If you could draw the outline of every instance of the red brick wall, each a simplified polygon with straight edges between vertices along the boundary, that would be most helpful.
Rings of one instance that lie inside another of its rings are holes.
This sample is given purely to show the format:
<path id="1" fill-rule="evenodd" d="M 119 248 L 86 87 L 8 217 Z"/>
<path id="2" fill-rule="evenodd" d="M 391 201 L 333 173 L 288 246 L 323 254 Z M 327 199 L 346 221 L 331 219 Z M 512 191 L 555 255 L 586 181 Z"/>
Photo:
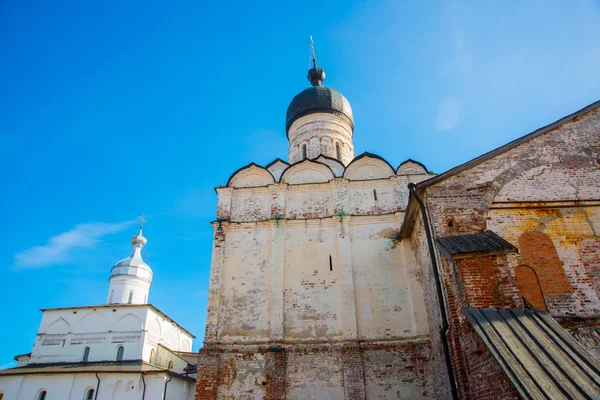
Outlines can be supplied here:
<path id="1" fill-rule="evenodd" d="M 537 275 L 534 269 L 526 265 L 522 265 L 515 268 L 515 273 L 518 284 L 524 298 L 539 310 L 547 310 L 544 298 Z"/>
<path id="2" fill-rule="evenodd" d="M 466 306 L 483 307 L 502 307 L 498 285 L 499 281 L 498 272 L 493 263 L 492 256 L 486 256 L 484 257 L 476 257 L 457 260 L 456 263 L 460 271 L 460 278 L 462 279 L 465 297 Z"/>
<path id="3" fill-rule="evenodd" d="M 582 240 L 579 245 L 578 248 L 581 260 L 588 273 L 589 278 L 597 294 L 600 295 L 600 238 L 596 237 L 594 238 L 587 238 Z"/>
<path id="4" fill-rule="evenodd" d="M 264 398 L 266 400 L 274 400 L 285 399 L 286 389 L 286 370 L 287 369 L 285 348 L 281 347 L 270 348 L 266 355 L 266 394 Z"/>
<path id="5" fill-rule="evenodd" d="M 519 247 L 522 259 L 522 263 L 529 266 L 536 272 L 542 291 L 545 295 L 568 295 L 573 292 L 573 288 L 567 277 L 563 266 L 563 262 L 560 260 L 555 247 L 552 241 L 544 232 L 524 232 L 519 239 Z"/>
<path id="6" fill-rule="evenodd" d="M 519 399 L 518 394 L 495 359 L 485 346 L 470 324 L 466 323 L 460 327 L 461 344 L 468 372 L 469 395 L 466 398 L 479 399 Z"/>
<path id="7" fill-rule="evenodd" d="M 204 348 L 200 350 L 198 359 L 197 372 L 195 400 L 215 400 L 217 397 L 219 355 L 216 348 Z"/>
<path id="8" fill-rule="evenodd" d="M 350 400 L 357 400 L 365 398 L 365 387 L 363 365 L 362 352 L 360 347 L 357 343 L 356 345 L 344 345 L 341 350 L 344 376 L 344 389 L 345 399 Z"/>
<path id="9" fill-rule="evenodd" d="M 459 396 L 463 398 L 512 398 L 517 394 L 497 362 L 489 352 L 462 312 L 468 306 L 505 308 L 522 306 L 515 294 L 518 290 L 512 271 L 514 255 L 490 255 L 461 259 L 452 262 L 445 259 L 442 260 L 444 280 L 447 296 L 446 298 L 450 327 L 448 336 L 453 368 L 458 388 Z"/>
<path id="10" fill-rule="evenodd" d="M 262 398 L 272 400 L 284 399 L 288 396 L 295 398 L 312 398 L 326 396 L 351 400 L 361 400 L 367 398 L 427 398 L 439 393 L 430 391 L 430 379 L 440 379 L 432 376 L 429 370 L 432 343 L 428 340 L 417 340 L 392 343 L 377 343 L 288 345 L 278 348 L 259 346 L 227 346 L 201 349 L 199 359 L 195 400 L 223 398 Z"/>

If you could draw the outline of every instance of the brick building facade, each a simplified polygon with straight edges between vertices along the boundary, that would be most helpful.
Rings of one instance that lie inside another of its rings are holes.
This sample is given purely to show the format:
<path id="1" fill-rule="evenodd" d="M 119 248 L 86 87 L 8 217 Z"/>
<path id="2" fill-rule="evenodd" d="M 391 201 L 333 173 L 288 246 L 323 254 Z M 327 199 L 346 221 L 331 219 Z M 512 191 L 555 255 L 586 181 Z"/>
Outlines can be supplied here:
<path id="1" fill-rule="evenodd" d="M 226 185 L 219 187 L 205 341 L 199 355 L 196 399 L 238 398 L 295 399 L 366 399 L 459 398 L 513 398 L 521 393 L 486 346 L 463 311 L 468 308 L 522 309 L 527 303 L 546 311 L 594 354 L 600 354 L 597 338 L 600 331 L 600 244 L 600 102 L 437 177 L 411 159 L 394 168 L 386 161 L 370 152 L 354 157 L 352 112 L 348 102 L 339 92 L 322 86 L 324 72 L 315 65 L 308 73 L 313 86 L 296 96 L 288 109 L 286 129 L 290 140 L 289 163 L 279 159 L 264 167 L 251 164 L 235 172 Z M 470 251 L 443 252 L 444 237 L 476 243 Z M 491 246 L 476 235 L 491 231 L 484 238 L 501 246 Z M 419 202 L 422 198 L 427 215 L 424 221 Z M 429 237 L 423 222 L 430 223 Z"/>

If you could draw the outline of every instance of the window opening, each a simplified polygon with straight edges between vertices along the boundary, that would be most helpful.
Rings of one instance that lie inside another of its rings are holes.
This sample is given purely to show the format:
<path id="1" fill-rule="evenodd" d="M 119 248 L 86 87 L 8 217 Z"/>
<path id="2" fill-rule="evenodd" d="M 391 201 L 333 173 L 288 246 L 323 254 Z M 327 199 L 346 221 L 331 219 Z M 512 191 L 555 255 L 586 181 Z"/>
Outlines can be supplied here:
<path id="1" fill-rule="evenodd" d="M 4 396 L 4 393 L 2 392 L 0 392 L 0 400 L 3 400 Z"/>
<path id="2" fill-rule="evenodd" d="M 377 195 L 376 189 L 373 189 L 373 194 L 375 202 L 376 201 L 378 200 Z"/>
<path id="3" fill-rule="evenodd" d="M 45 390 L 41 390 L 39 394 L 37 400 L 46 400 L 47 391 Z"/>
<path id="4" fill-rule="evenodd" d="M 154 349 L 152 349 L 150 353 L 150 355 L 149 362 L 151 363 L 153 362 L 154 354 Z"/>
<path id="5" fill-rule="evenodd" d="M 109 302 L 109 304 L 113 302 L 114 289 L 111 289 L 110 297 Z"/>
<path id="6" fill-rule="evenodd" d="M 84 363 L 87 362 L 88 362 L 90 351 L 90 347 L 85 347 L 82 360 Z"/>
<path id="7" fill-rule="evenodd" d="M 333 268 L 332 257 L 330 254 L 329 259 L 330 272 L 331 271 L 333 271 Z"/>
<path id="8" fill-rule="evenodd" d="M 168 365 L 168 369 L 172 369 L 174 364 L 173 365 L 173 361 L 169 361 Z"/>
<path id="9" fill-rule="evenodd" d="M 93 388 L 89 388 L 91 389 L 88 389 L 87 394 L 85 398 L 85 400 L 94 400 L 94 396 L 95 390 Z"/>
<path id="10" fill-rule="evenodd" d="M 301 148 L 302 150 L 302 159 L 306 159 L 307 157 L 307 148 L 306 144 L 303 144 Z"/>
<path id="11" fill-rule="evenodd" d="M 119 346 L 117 351 L 117 355 L 116 360 L 118 361 L 122 361 L 123 359 L 124 352 L 124 348 L 123 346 Z"/>
<path id="12" fill-rule="evenodd" d="M 342 157 L 341 156 L 341 150 L 340 143 L 338 142 L 336 142 L 336 153 L 337 159 L 341 161 Z"/>
<path id="13" fill-rule="evenodd" d="M 132 304 L 133 291 L 130 291 L 129 293 L 128 302 L 127 304 Z"/>

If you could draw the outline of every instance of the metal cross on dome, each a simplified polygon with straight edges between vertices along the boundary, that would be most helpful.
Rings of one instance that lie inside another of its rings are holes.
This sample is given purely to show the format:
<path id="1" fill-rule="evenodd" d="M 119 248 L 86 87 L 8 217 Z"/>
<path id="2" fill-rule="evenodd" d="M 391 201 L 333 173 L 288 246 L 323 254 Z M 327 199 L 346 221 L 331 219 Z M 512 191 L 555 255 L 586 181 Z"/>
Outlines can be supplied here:
<path id="1" fill-rule="evenodd" d="M 313 64 L 313 65 L 316 69 L 317 66 L 316 61 L 314 42 L 311 34 L 309 37 L 310 38 L 311 50 L 311 57 Z"/>
<path id="2" fill-rule="evenodd" d="M 144 214 L 143 212 L 139 218 L 141 222 L 140 223 L 140 228 L 142 228 L 144 223 L 146 223 L 145 216 L 144 218 Z"/>

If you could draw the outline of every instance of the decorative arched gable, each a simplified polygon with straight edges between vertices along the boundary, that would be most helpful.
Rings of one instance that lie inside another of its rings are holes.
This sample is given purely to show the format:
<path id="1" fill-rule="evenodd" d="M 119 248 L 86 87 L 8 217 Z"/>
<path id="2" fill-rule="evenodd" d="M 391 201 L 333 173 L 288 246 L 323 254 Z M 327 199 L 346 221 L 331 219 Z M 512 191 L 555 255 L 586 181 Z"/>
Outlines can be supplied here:
<path id="1" fill-rule="evenodd" d="M 428 174 L 427 168 L 422 163 L 409 159 L 399 165 L 396 171 L 396 175 L 413 175 Z"/>
<path id="2" fill-rule="evenodd" d="M 335 178 L 335 177 L 330 167 L 325 164 L 307 159 L 290 166 L 284 171 L 281 178 L 281 182 L 291 184 L 322 183 L 328 182 Z"/>
<path id="3" fill-rule="evenodd" d="M 46 330 L 47 335 L 48 334 L 52 334 L 67 333 L 71 331 L 70 326 L 70 325 L 63 317 L 57 319 L 50 324 Z"/>
<path id="4" fill-rule="evenodd" d="M 335 177 L 339 177 L 343 176 L 345 167 L 344 166 L 339 160 L 327 156 L 321 155 L 315 159 L 317 160 L 315 161 L 328 165 L 333 172 Z"/>
<path id="5" fill-rule="evenodd" d="M 80 320 L 79 320 L 75 326 L 74 331 L 76 333 L 105 332 L 108 330 L 107 322 L 105 318 L 101 313 L 96 310 L 93 310 L 87 314 Z"/>
<path id="6" fill-rule="evenodd" d="M 138 331 L 143 329 L 143 324 L 140 318 L 131 313 L 129 313 L 118 320 L 116 324 L 115 330 L 122 331 Z"/>
<path id="7" fill-rule="evenodd" d="M 269 185 L 275 183 L 275 180 L 268 170 L 261 166 L 260 166 L 253 163 L 241 168 L 232 174 L 227 184 L 228 187 L 240 188 L 249 187 L 260 187 Z"/>
<path id="8" fill-rule="evenodd" d="M 366 152 L 357 157 L 347 166 L 343 177 L 350 180 L 362 180 L 385 179 L 395 175 L 394 170 L 389 163 L 377 155 Z"/>
<path id="9" fill-rule="evenodd" d="M 266 169 L 271 173 L 277 183 L 280 179 L 282 174 L 290 165 L 290 164 L 278 158 L 277 158 L 266 166 Z"/>

